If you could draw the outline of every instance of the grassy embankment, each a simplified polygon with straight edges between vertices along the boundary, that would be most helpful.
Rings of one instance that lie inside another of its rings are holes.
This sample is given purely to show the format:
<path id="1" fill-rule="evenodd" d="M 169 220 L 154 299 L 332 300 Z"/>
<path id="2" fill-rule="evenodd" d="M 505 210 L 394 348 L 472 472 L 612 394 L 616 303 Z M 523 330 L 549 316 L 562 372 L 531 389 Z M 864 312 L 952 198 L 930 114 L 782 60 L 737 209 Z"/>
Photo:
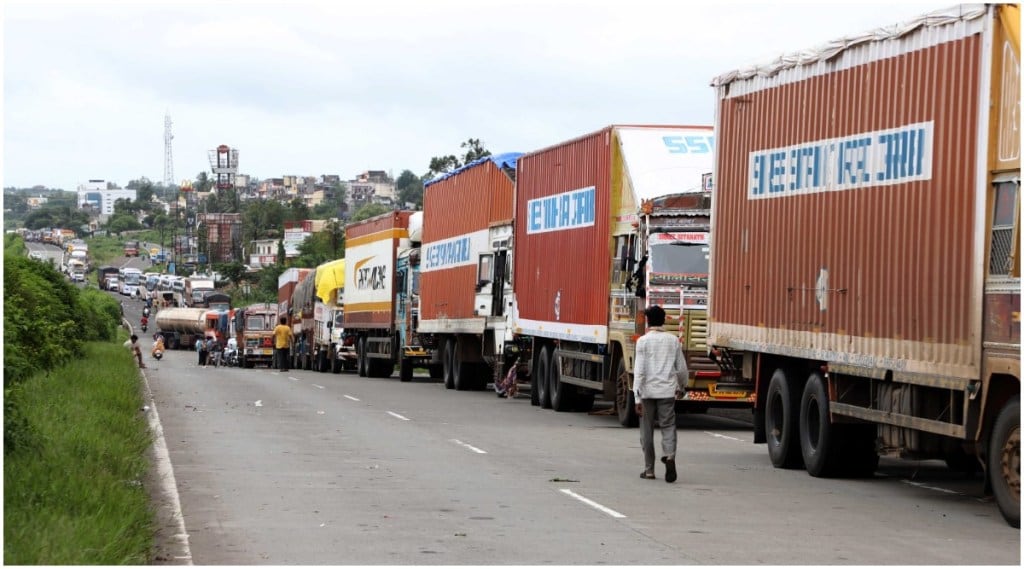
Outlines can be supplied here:
<path id="1" fill-rule="evenodd" d="M 72 287 L 51 265 L 26 259 L 20 238 L 5 237 L 4 264 L 4 563 L 31 565 L 101 565 L 149 563 L 154 535 L 154 516 L 143 480 L 148 468 L 147 452 L 151 437 L 142 407 L 143 397 L 139 372 L 128 351 L 121 346 L 127 333 L 117 327 L 120 311 L 116 300 L 96 289 Z"/>

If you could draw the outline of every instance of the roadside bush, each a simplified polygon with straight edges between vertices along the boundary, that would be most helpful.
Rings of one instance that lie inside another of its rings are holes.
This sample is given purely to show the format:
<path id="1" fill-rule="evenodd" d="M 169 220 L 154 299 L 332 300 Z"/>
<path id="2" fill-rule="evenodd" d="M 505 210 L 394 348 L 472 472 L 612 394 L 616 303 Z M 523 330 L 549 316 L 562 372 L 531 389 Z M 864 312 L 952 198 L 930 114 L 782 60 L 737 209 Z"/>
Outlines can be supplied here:
<path id="1" fill-rule="evenodd" d="M 25 257 L 4 255 L 4 378 L 5 386 L 23 379 L 33 370 L 49 370 L 82 353 L 85 324 L 81 317 L 77 291 L 53 266 L 32 261 Z"/>
<path id="2" fill-rule="evenodd" d="M 85 335 L 83 339 L 87 341 L 115 341 L 118 325 L 121 319 L 121 311 L 120 306 L 116 300 L 107 294 L 97 289 L 87 288 L 80 291 L 79 304 L 81 311 L 81 317 L 85 326 Z"/>

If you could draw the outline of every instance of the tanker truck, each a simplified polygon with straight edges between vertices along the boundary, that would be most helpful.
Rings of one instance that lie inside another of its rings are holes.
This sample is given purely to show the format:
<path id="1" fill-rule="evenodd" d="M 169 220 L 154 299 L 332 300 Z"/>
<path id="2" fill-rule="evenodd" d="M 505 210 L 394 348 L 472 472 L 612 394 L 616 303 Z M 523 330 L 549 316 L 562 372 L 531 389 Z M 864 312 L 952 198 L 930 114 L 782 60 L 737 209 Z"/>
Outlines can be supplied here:
<path id="1" fill-rule="evenodd" d="M 709 345 L 724 374 L 756 385 L 754 443 L 765 443 L 775 468 L 805 469 L 812 477 L 872 476 L 881 455 L 918 460 L 939 459 L 956 471 L 986 470 L 985 481 L 1008 524 L 1020 526 L 1020 4 L 976 4 L 931 13 L 910 22 L 835 41 L 819 49 L 717 76 L 712 83 L 717 95 L 715 193 L 712 222 Z"/>
<path id="2" fill-rule="evenodd" d="M 194 346 L 196 339 L 209 335 L 217 337 L 218 317 L 216 312 L 203 308 L 168 308 L 159 311 L 156 316 L 156 325 L 159 334 L 163 335 L 167 349 L 190 349 Z M 208 318 L 208 313 L 212 313 L 212 318 Z"/>

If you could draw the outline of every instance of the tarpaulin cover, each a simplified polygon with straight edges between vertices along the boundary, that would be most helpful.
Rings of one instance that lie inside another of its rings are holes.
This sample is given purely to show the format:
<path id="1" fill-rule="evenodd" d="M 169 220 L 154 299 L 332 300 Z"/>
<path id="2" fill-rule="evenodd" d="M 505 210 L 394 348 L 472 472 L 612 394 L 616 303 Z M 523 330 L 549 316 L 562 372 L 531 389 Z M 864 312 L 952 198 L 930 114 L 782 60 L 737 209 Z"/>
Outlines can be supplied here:
<path id="1" fill-rule="evenodd" d="M 424 183 L 424 187 L 438 182 L 454 175 L 460 172 L 487 162 L 493 162 L 500 168 L 508 167 L 515 171 L 517 159 L 524 153 L 516 152 L 503 153 L 503 154 L 487 156 L 469 163 L 451 172 L 445 173 Z"/>
<path id="2" fill-rule="evenodd" d="M 344 287 L 345 279 L 345 259 L 343 258 L 320 265 L 317 269 L 315 278 L 316 294 L 321 301 L 327 303 L 330 301 L 332 293 L 337 289 Z"/>

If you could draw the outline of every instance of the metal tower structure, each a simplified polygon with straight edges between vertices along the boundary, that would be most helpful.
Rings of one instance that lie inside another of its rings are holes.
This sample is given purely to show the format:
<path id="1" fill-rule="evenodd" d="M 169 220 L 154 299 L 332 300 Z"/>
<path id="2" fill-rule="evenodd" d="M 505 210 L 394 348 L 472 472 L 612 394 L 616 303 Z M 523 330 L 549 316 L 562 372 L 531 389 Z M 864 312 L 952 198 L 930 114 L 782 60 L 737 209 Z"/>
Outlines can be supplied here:
<path id="1" fill-rule="evenodd" d="M 235 177 L 238 171 L 238 157 L 239 151 L 222 144 L 215 149 L 208 151 L 208 155 L 211 167 L 211 170 L 215 177 L 215 186 L 217 190 L 229 189 L 234 187 Z"/>
<path id="2" fill-rule="evenodd" d="M 173 135 L 171 129 L 172 122 L 169 114 L 165 114 L 164 127 L 165 125 L 164 140 L 165 150 L 163 183 L 165 187 L 169 187 L 173 185 L 174 181 L 173 165 L 172 146 Z"/>

